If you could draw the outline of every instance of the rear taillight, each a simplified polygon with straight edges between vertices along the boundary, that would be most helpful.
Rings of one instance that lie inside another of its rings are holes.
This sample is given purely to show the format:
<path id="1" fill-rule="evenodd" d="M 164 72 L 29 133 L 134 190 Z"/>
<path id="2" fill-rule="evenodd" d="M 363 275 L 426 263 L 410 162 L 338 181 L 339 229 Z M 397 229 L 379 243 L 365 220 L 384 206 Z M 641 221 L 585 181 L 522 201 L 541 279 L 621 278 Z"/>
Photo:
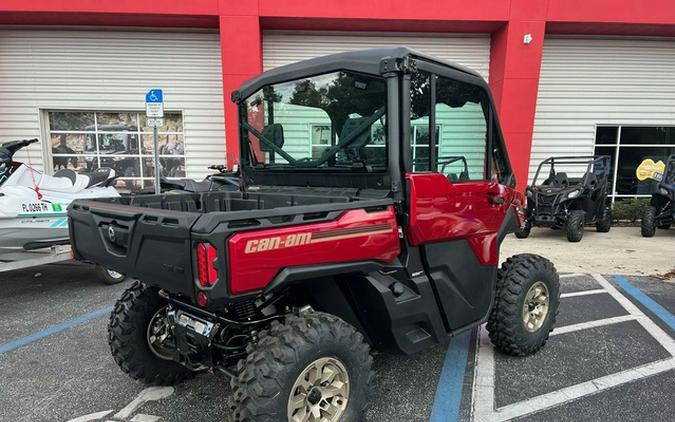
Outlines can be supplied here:
<path id="1" fill-rule="evenodd" d="M 215 247 L 207 243 L 198 243 L 196 246 L 198 281 L 201 287 L 210 287 L 216 284 L 218 280 L 218 275 L 214 265 L 214 262 L 217 256 Z"/>

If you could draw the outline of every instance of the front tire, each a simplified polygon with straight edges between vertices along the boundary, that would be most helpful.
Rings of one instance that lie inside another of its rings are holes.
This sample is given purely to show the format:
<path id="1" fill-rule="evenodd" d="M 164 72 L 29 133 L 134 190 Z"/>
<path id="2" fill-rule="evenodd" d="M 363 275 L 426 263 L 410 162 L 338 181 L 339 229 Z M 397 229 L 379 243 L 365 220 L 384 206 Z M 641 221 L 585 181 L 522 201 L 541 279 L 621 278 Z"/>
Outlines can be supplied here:
<path id="1" fill-rule="evenodd" d="M 577 242 L 581 241 L 584 233 L 585 213 L 583 210 L 572 210 L 569 214 L 566 224 L 566 235 L 569 242 Z"/>
<path id="2" fill-rule="evenodd" d="M 559 278 L 554 266 L 548 259 L 533 254 L 521 254 L 508 258 L 498 272 L 495 303 L 488 319 L 487 328 L 491 341 L 499 351 L 507 355 L 524 356 L 533 354 L 544 346 L 555 323 L 558 310 L 560 293 Z"/>
<path id="3" fill-rule="evenodd" d="M 653 237 L 655 234 L 655 225 L 656 209 L 653 205 L 648 205 L 644 207 L 641 223 L 641 233 L 643 237 Z"/>
<path id="4" fill-rule="evenodd" d="M 596 222 L 596 231 L 602 233 L 609 232 L 611 228 L 612 220 L 612 211 L 610 205 L 604 205 Z"/>
<path id="5" fill-rule="evenodd" d="M 515 236 L 519 239 L 524 239 L 528 237 L 529 237 L 531 230 L 532 227 L 532 223 L 528 220 L 526 220 L 523 227 L 515 231 Z"/>
<path id="6" fill-rule="evenodd" d="M 130 288 L 126 290 L 116 304 L 111 314 L 108 330 L 109 344 L 113 358 L 123 371 L 133 378 L 149 385 L 174 385 L 194 375 L 192 371 L 170 359 L 171 349 L 150 348 L 151 324 L 168 304 L 159 297 L 156 289 L 145 287 L 140 281 L 136 281 Z"/>
<path id="7" fill-rule="evenodd" d="M 313 312 L 295 316 L 288 316 L 283 323 L 275 322 L 268 329 L 261 332 L 257 344 L 251 348 L 247 357 L 238 363 L 238 376 L 232 380 L 236 402 L 234 420 L 244 422 L 272 422 L 300 420 L 310 412 L 317 420 L 340 421 L 357 421 L 363 419 L 370 391 L 372 358 L 369 353 L 369 347 L 356 329 L 341 319 L 328 314 Z"/>

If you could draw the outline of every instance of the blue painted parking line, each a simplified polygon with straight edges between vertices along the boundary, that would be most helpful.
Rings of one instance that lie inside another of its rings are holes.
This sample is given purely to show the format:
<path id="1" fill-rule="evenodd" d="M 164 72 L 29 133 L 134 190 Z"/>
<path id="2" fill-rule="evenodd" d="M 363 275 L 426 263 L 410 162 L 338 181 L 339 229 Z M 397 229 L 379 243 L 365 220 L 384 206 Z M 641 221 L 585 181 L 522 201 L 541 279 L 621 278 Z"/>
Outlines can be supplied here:
<path id="1" fill-rule="evenodd" d="M 672 330 L 675 330 L 675 316 L 661 305 L 655 301 L 639 289 L 632 284 L 625 278 L 621 276 L 613 276 L 613 281 L 629 295 L 635 299 L 666 323 Z"/>
<path id="2" fill-rule="evenodd" d="M 468 355 L 471 333 L 471 329 L 452 339 L 448 348 L 438 384 L 434 402 L 430 418 L 430 422 L 453 422 L 458 420 L 461 403 L 463 385 Z"/>
<path id="3" fill-rule="evenodd" d="M 111 306 L 82 315 L 78 317 L 53 326 L 30 335 L 4 344 L 0 344 L 0 353 L 5 353 L 39 340 L 46 337 L 60 332 L 73 327 L 108 314 L 112 311 L 113 307 Z"/>

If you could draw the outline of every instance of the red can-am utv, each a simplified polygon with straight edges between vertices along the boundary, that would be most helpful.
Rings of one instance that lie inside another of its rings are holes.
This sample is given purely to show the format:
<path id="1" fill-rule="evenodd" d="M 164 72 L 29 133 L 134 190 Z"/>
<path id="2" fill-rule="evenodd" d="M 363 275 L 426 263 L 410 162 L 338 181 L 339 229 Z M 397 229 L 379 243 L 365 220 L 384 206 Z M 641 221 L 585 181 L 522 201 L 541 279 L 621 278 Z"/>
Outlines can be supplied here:
<path id="1" fill-rule="evenodd" d="M 554 324 L 559 301 L 558 275 L 550 261 L 532 254 L 511 257 L 498 269 L 500 242 L 522 224 L 522 196 L 514 190 L 514 181 L 488 85 L 476 72 L 402 48 L 343 53 L 276 68 L 244 83 L 232 96 L 239 109 L 241 190 L 75 202 L 69 211 L 72 246 L 78 259 L 96 262 L 142 280 L 127 290 L 114 308 L 109 324 L 109 343 L 115 360 L 128 375 L 149 384 L 172 384 L 202 371 L 219 370 L 231 376 L 236 398 L 235 420 L 249 421 L 352 421 L 362 419 L 372 378 L 370 348 L 413 354 L 485 322 L 494 345 L 504 353 L 521 356 L 533 353 L 544 345 Z"/>

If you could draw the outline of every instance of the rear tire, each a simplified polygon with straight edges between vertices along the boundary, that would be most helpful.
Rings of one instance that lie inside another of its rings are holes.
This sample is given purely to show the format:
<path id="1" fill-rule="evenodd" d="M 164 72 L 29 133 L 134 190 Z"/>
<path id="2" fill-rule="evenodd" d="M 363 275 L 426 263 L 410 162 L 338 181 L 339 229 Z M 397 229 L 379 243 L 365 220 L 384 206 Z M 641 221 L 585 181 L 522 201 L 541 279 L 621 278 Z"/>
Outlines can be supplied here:
<path id="1" fill-rule="evenodd" d="M 234 420 L 244 422 L 274 422 L 291 420 L 290 414 L 303 421 L 302 414 L 313 408 L 323 416 L 327 416 L 309 401 L 317 401 L 318 405 L 330 408 L 328 404 L 347 407 L 333 412 L 341 412 L 340 421 L 362 421 L 370 392 L 372 358 L 369 353 L 370 349 L 359 332 L 343 320 L 328 314 L 312 312 L 296 316 L 288 316 L 284 323 L 275 322 L 267 329 L 260 332 L 257 344 L 250 347 L 248 357 L 238 363 L 238 376 L 232 380 L 236 402 Z M 326 385 L 310 374 L 319 372 L 334 379 Z M 344 390 L 329 398 L 330 391 L 340 391 L 339 387 L 346 377 L 348 388 L 345 398 Z M 290 405 L 293 398 L 300 400 L 295 409 Z M 313 365 L 319 365 L 317 372 L 312 369 Z"/>
<path id="2" fill-rule="evenodd" d="M 612 223 L 612 213 L 611 206 L 607 205 L 604 205 L 596 222 L 596 231 L 598 232 L 605 233 L 610 231 Z"/>
<path id="3" fill-rule="evenodd" d="M 648 205 L 644 207 L 643 212 L 641 223 L 641 233 L 643 237 L 653 237 L 655 234 L 655 225 L 656 209 L 653 205 Z"/>
<path id="4" fill-rule="evenodd" d="M 572 210 L 569 214 L 566 224 L 566 232 L 567 238 L 569 242 L 577 242 L 581 241 L 584 233 L 585 213 L 583 210 Z"/>
<path id="5" fill-rule="evenodd" d="M 515 236 L 519 239 L 524 239 L 528 237 L 529 237 L 531 231 L 532 225 L 530 221 L 526 220 L 523 227 L 515 231 Z"/>
<path id="6" fill-rule="evenodd" d="M 96 267 L 96 271 L 99 277 L 104 284 L 109 285 L 113 285 L 121 283 L 127 279 L 125 275 L 98 265 Z"/>
<path id="7" fill-rule="evenodd" d="M 111 314 L 108 330 L 109 344 L 113 358 L 123 371 L 133 378 L 149 385 L 173 385 L 193 376 L 194 372 L 171 360 L 159 357 L 157 353 L 150 348 L 148 337 L 148 328 L 155 315 L 168 304 L 161 299 L 155 289 L 145 287 L 140 281 L 136 281 L 130 288 L 126 290 L 116 304 Z"/>
<path id="8" fill-rule="evenodd" d="M 499 351 L 507 355 L 522 356 L 533 354 L 544 346 L 555 323 L 558 310 L 560 292 L 558 275 L 553 264 L 547 259 L 537 255 L 527 254 L 521 254 L 508 258 L 498 271 L 495 302 L 487 322 L 487 328 L 491 341 Z M 545 294 L 546 306 L 530 306 L 532 302 L 539 303 L 539 299 L 544 300 L 542 295 L 526 300 L 538 289 Z M 538 318 L 536 324 L 528 325 L 532 317 Z M 524 321 L 527 315 L 528 322 Z"/>

